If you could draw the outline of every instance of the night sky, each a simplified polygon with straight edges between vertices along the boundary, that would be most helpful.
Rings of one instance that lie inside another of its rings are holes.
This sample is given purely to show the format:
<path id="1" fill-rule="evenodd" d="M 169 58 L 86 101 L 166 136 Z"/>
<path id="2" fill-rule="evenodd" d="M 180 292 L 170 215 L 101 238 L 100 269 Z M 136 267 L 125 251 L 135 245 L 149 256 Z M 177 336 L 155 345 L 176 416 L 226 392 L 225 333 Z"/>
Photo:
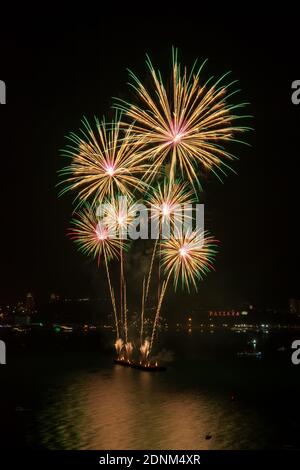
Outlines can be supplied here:
<path id="1" fill-rule="evenodd" d="M 117 17 L 101 16 L 92 24 L 65 24 L 16 27 L 0 31 L 0 79 L 7 83 L 7 104 L 0 107 L 1 169 L 1 268 L 0 303 L 22 299 L 29 290 L 42 303 L 53 291 L 65 296 L 96 296 L 101 292 L 103 276 L 98 274 L 95 264 L 84 258 L 66 237 L 71 211 L 72 195 L 58 199 L 57 171 L 68 162 L 58 155 L 65 142 L 64 135 L 79 129 L 82 116 L 111 116 L 111 96 L 128 97 L 127 66 L 142 78 L 146 76 L 145 53 L 149 54 L 164 76 L 169 76 L 172 45 L 179 47 L 181 62 L 191 66 L 195 58 L 209 59 L 204 76 L 219 75 L 231 69 L 233 79 L 238 79 L 242 90 L 239 101 L 250 101 L 248 112 L 254 116 L 250 124 L 255 130 L 246 136 L 252 147 L 239 146 L 237 150 L 240 160 L 233 165 L 239 176 L 231 174 L 222 184 L 211 177 L 205 181 L 203 199 L 205 203 L 207 225 L 221 242 L 215 273 L 211 274 L 191 301 L 201 306 L 234 305 L 244 300 L 263 306 L 286 306 L 289 297 L 300 297 L 299 279 L 298 180 L 300 105 L 296 106 L 291 103 L 291 83 L 300 77 L 297 21 L 292 17 L 258 17 L 245 23 L 233 20 L 204 22 L 194 17 L 178 17 L 169 18 Z M 178 295 L 178 301 L 188 305 L 190 297 Z"/>

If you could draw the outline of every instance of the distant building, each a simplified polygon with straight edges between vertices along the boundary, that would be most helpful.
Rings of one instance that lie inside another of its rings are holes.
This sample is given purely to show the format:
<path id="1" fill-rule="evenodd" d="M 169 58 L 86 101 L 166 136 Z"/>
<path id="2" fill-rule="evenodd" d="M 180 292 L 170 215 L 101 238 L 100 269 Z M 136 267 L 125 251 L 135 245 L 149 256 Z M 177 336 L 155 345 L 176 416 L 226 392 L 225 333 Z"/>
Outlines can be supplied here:
<path id="1" fill-rule="evenodd" d="M 25 309 L 26 313 L 30 315 L 34 312 L 35 308 L 35 302 L 32 294 L 29 292 L 26 296 L 25 305 Z"/>

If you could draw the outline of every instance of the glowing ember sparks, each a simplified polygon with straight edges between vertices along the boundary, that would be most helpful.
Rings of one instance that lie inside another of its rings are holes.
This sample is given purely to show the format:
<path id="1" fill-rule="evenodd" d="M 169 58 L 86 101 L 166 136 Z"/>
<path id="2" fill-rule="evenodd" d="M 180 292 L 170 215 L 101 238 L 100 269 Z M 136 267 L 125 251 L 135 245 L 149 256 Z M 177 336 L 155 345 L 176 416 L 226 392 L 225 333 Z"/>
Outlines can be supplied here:
<path id="1" fill-rule="evenodd" d="M 123 340 L 120 338 L 118 338 L 115 343 L 115 347 L 118 358 L 120 358 L 120 355 L 122 351 L 124 344 Z M 124 359 L 123 357 L 122 359 Z"/>
<path id="2" fill-rule="evenodd" d="M 126 355 L 128 361 L 130 361 L 133 350 L 133 346 L 131 342 L 127 342 L 125 345 Z"/>
<path id="3" fill-rule="evenodd" d="M 150 342 L 147 340 L 145 340 L 143 344 L 140 346 L 140 350 L 142 363 L 146 362 L 147 359 L 150 351 L 149 349 L 150 347 Z"/>

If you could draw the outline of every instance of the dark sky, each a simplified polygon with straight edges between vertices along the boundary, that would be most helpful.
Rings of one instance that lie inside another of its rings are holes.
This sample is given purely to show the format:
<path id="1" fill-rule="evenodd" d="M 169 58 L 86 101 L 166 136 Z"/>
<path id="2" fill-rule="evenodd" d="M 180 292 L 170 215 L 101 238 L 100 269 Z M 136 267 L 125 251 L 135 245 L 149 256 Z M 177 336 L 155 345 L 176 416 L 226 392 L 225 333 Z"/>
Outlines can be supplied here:
<path id="1" fill-rule="evenodd" d="M 223 185 L 212 179 L 207 181 L 203 195 L 206 205 L 207 224 L 222 243 L 216 265 L 217 271 L 206 280 L 195 300 L 201 305 L 226 305 L 248 300 L 261 305 L 285 305 L 289 297 L 300 296 L 299 279 L 298 178 L 300 106 L 291 103 L 291 82 L 300 78 L 297 24 L 292 16 L 264 17 L 258 16 L 245 23 L 234 18 L 225 21 L 223 17 L 205 23 L 194 17 L 147 18 L 141 17 L 113 17 L 104 15 L 90 24 L 56 24 L 8 28 L 0 31 L 0 79 L 5 80 L 7 88 L 7 104 L 0 107 L 2 217 L 1 222 L 1 268 L 0 303 L 17 300 L 30 290 L 42 302 L 53 290 L 67 296 L 94 295 L 101 286 L 101 274 L 98 281 L 96 266 L 81 256 L 65 235 L 69 223 L 72 197 L 57 199 L 57 170 L 66 163 L 58 154 L 64 143 L 64 136 L 71 130 L 78 131 L 82 116 L 110 114 L 111 96 L 124 96 L 128 93 L 126 67 L 132 68 L 140 77 L 145 77 L 145 52 L 149 53 L 153 61 L 166 76 L 170 69 L 172 44 L 179 48 L 182 63 L 191 65 L 196 57 L 209 59 L 205 73 L 218 75 L 232 69 L 232 76 L 239 80 L 242 91 L 240 100 L 250 101 L 249 111 L 254 117 L 251 124 L 256 130 L 247 136 L 252 148 L 238 148 L 240 160 L 233 165 L 239 176 L 229 176 Z M 181 302 L 189 303 L 188 297 L 179 296 Z"/>

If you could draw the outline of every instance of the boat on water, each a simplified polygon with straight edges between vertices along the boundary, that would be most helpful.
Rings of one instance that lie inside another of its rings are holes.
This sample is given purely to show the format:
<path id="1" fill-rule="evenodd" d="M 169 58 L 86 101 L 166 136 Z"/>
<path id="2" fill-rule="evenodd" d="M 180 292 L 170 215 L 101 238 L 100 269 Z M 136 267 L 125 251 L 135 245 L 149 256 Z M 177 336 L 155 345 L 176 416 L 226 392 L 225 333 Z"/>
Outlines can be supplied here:
<path id="1" fill-rule="evenodd" d="M 151 372 L 166 371 L 166 367 L 155 364 L 147 363 L 144 364 L 142 363 L 132 361 L 128 361 L 125 359 L 119 359 L 115 358 L 114 361 L 115 364 L 121 365 L 125 367 L 129 367 L 149 372 Z"/>

